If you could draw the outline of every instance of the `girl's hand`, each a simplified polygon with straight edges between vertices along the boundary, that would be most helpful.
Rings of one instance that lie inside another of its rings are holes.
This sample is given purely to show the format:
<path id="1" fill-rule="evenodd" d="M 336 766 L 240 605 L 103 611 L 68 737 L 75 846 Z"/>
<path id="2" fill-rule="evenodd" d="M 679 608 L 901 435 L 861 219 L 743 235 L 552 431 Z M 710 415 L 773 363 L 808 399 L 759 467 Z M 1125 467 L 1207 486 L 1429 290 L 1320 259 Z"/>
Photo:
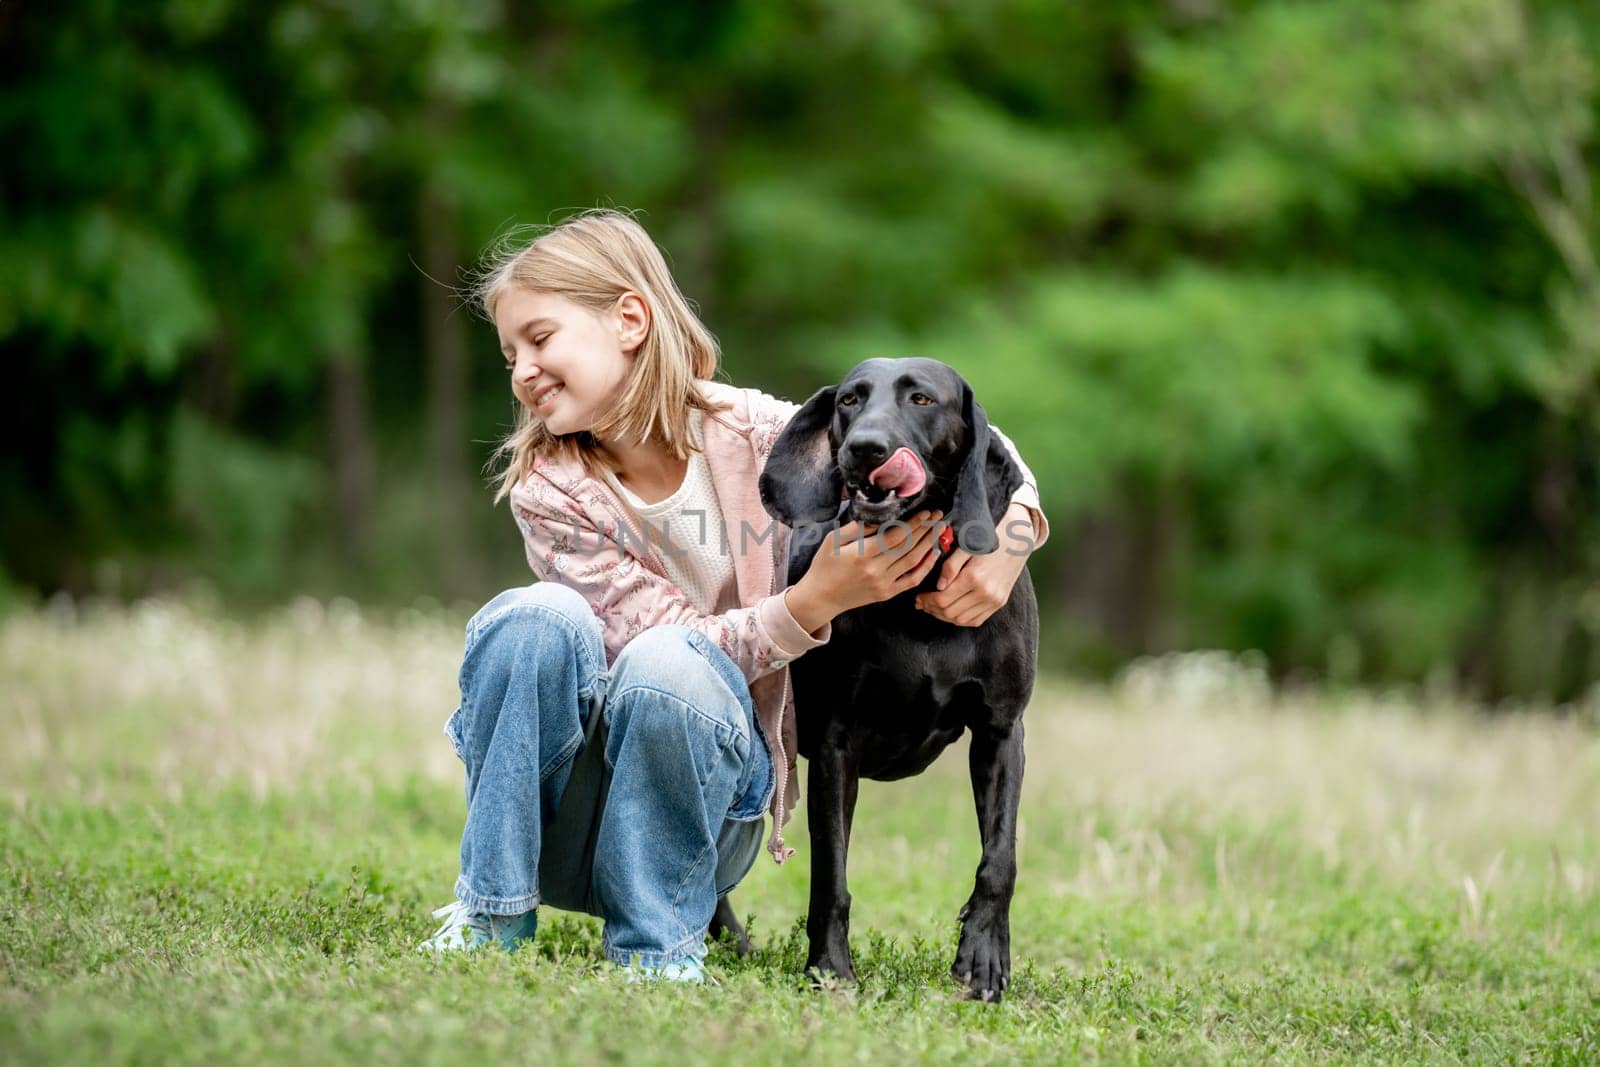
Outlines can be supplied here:
<path id="1" fill-rule="evenodd" d="M 1027 563 L 1028 553 L 1009 549 L 1006 528 L 1013 519 L 1013 511 L 1020 512 L 1022 519 L 1028 520 L 1026 508 L 1014 503 L 997 530 L 1002 549 L 982 556 L 972 556 L 957 547 L 945 561 L 936 591 L 918 594 L 915 600 L 918 608 L 943 621 L 966 627 L 978 627 L 1007 602 L 1014 585 Z"/>
<path id="2" fill-rule="evenodd" d="M 786 601 L 793 616 L 807 631 L 815 631 L 841 612 L 890 598 L 919 584 L 938 560 L 936 523 L 943 513 L 922 511 L 904 521 L 880 527 L 864 527 L 855 521 L 829 533 L 818 548 L 805 575 L 787 592 Z"/>

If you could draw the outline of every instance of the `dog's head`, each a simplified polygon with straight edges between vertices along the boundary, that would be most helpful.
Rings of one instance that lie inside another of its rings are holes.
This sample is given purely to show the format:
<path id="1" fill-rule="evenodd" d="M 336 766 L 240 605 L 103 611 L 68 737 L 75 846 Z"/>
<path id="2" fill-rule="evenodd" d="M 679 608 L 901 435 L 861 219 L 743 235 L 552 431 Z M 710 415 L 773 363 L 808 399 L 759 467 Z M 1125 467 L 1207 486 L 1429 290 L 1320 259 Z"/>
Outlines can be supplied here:
<path id="1" fill-rule="evenodd" d="M 770 515 L 789 526 L 849 519 L 876 526 L 925 510 L 942 510 L 963 549 L 976 555 L 996 550 L 994 503 L 1006 499 L 1022 479 L 1003 447 L 992 458 L 987 417 L 964 378 L 946 364 L 926 358 L 877 359 L 859 363 L 839 385 L 821 388 L 796 413 L 778 439 L 759 481 L 762 501 Z"/>

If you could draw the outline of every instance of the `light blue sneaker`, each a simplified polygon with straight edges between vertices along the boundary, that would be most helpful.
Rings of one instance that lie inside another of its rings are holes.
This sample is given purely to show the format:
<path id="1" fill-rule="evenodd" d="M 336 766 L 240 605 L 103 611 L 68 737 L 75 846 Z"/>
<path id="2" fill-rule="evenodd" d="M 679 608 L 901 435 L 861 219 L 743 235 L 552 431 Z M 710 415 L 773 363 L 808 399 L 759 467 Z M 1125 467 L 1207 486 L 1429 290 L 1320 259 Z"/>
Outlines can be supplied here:
<path id="1" fill-rule="evenodd" d="M 534 909 L 517 915 L 505 916 L 473 911 L 458 899 L 431 912 L 434 919 L 443 919 L 443 923 L 435 933 L 416 947 L 418 952 L 470 951 L 497 943 L 507 951 L 514 950 L 519 942 L 534 940 L 538 916 Z"/>
<path id="2" fill-rule="evenodd" d="M 705 972 L 702 960 L 704 949 L 700 955 L 687 953 L 658 966 L 646 966 L 636 963 L 629 964 L 624 967 L 627 983 L 664 981 L 691 984 L 719 983 Z"/>

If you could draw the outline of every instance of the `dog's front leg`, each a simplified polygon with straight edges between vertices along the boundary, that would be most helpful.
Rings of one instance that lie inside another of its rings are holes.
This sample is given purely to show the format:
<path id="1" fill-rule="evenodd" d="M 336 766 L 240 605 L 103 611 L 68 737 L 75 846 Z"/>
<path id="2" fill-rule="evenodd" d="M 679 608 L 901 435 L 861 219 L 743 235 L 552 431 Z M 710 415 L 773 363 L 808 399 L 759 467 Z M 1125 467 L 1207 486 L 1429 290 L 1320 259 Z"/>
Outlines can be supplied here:
<path id="1" fill-rule="evenodd" d="M 809 764 L 808 823 L 811 837 L 812 863 L 807 933 L 809 940 L 808 970 L 850 981 L 856 980 L 848 943 L 850 898 L 846 872 L 849 839 L 859 784 L 858 765 L 854 753 L 843 747 L 825 742 Z"/>
<path id="2" fill-rule="evenodd" d="M 1016 821 L 1024 763 L 1022 723 L 1018 721 L 1006 729 L 974 730 L 969 761 L 982 843 L 982 856 L 976 874 L 974 890 L 959 916 L 963 925 L 951 974 L 969 987 L 973 998 L 997 1003 L 1009 982 L 1009 910 L 1016 878 Z"/>

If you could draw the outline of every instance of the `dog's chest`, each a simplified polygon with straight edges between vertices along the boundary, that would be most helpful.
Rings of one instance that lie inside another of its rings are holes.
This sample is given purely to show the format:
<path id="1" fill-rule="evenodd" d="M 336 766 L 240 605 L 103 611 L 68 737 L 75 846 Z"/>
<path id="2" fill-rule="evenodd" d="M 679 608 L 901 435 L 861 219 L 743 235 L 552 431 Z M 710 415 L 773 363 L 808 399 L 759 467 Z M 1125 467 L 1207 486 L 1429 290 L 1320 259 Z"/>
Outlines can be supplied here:
<path id="1" fill-rule="evenodd" d="M 843 744 L 857 751 L 863 776 L 876 779 L 893 779 L 921 772 L 941 752 L 960 737 L 983 704 L 982 684 L 974 678 L 971 642 L 922 639 L 873 622 L 869 613 L 849 613 L 836 619 L 831 643 L 806 655 L 792 666 L 798 711 L 801 754 L 808 756 L 822 743 Z"/>
<path id="2" fill-rule="evenodd" d="M 922 612 L 893 610 L 900 605 L 872 605 L 867 609 L 848 612 L 836 618 L 830 647 L 847 666 L 849 673 L 872 683 L 877 698 L 894 707 L 934 709 L 945 707 L 957 699 L 956 689 L 981 669 L 982 643 L 972 640 L 972 632 L 941 623 Z"/>

